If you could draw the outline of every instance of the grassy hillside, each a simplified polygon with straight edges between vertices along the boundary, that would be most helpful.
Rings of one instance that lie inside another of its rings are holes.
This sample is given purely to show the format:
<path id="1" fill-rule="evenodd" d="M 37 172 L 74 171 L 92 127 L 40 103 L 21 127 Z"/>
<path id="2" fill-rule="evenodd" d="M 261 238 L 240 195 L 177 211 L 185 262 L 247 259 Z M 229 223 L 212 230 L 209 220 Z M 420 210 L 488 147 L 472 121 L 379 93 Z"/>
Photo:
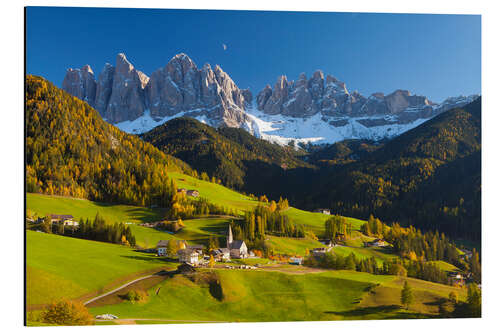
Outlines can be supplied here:
<path id="1" fill-rule="evenodd" d="M 294 238 L 282 237 L 268 236 L 265 241 L 266 245 L 273 249 L 275 254 L 283 254 L 305 256 L 307 248 L 310 252 L 314 248 L 324 247 L 324 245 L 318 241 L 308 238 L 300 239 Z"/>
<path id="2" fill-rule="evenodd" d="M 74 298 L 95 292 L 110 288 L 117 280 L 124 281 L 131 280 L 137 273 L 172 265 L 152 255 L 137 252 L 128 247 L 106 243 L 78 239 L 30 231 L 26 231 L 26 264 L 28 269 L 27 280 L 27 304 L 42 304 L 62 298 Z"/>
<path id="3" fill-rule="evenodd" d="M 289 209 L 283 212 L 283 214 L 288 216 L 294 223 L 301 224 L 308 226 L 319 235 L 324 231 L 325 221 L 332 216 L 320 213 L 315 213 L 298 209 L 291 206 Z M 358 219 L 348 217 L 347 222 L 352 224 L 354 230 L 359 230 L 362 224 L 366 222 Z"/>
<path id="4" fill-rule="evenodd" d="M 50 214 L 70 214 L 77 218 L 89 219 L 93 219 L 98 212 L 104 219 L 110 222 L 150 222 L 162 220 L 165 213 L 164 209 L 153 209 L 144 207 L 125 205 L 103 203 L 68 197 L 51 196 L 31 193 L 26 193 L 26 205 L 28 209 L 40 216 L 44 216 Z"/>
<path id="5" fill-rule="evenodd" d="M 168 175 L 175 180 L 178 188 L 195 189 L 199 191 L 201 197 L 207 198 L 210 202 L 228 207 L 239 210 L 241 212 L 251 210 L 259 204 L 256 200 L 218 184 L 202 180 L 177 172 L 172 172 Z"/>
<path id="6" fill-rule="evenodd" d="M 216 270 L 215 280 L 219 281 L 220 287 L 217 292 L 199 279 L 194 281 L 179 275 L 165 281 L 151 289 L 149 301 L 143 304 L 132 304 L 128 302 L 113 305 L 91 308 L 92 314 L 112 313 L 122 318 L 145 318 L 161 320 L 252 321 L 284 321 L 319 320 L 403 318 L 430 317 L 437 313 L 437 305 L 424 306 L 423 303 L 435 301 L 442 295 L 447 295 L 450 290 L 458 290 L 460 297 L 465 295 L 459 289 L 431 283 L 423 283 L 419 280 L 409 279 L 417 294 L 417 303 L 408 311 L 399 309 L 399 298 L 402 280 L 393 276 L 381 276 L 349 271 L 337 271 L 303 274 L 294 274 L 266 271 Z M 383 292 L 386 297 L 379 300 L 378 295 Z"/>

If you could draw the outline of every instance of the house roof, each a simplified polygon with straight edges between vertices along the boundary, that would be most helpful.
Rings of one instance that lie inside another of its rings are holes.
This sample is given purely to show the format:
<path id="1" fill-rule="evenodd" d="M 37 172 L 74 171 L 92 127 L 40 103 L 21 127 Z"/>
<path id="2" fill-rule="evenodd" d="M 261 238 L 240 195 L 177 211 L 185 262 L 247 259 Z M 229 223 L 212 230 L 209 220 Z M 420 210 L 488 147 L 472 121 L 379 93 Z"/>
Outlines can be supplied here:
<path id="1" fill-rule="evenodd" d="M 239 240 L 235 240 L 230 244 L 230 248 L 233 249 L 240 249 L 244 246 L 243 245 L 247 246 L 246 245 L 244 242 L 245 241 Z"/>

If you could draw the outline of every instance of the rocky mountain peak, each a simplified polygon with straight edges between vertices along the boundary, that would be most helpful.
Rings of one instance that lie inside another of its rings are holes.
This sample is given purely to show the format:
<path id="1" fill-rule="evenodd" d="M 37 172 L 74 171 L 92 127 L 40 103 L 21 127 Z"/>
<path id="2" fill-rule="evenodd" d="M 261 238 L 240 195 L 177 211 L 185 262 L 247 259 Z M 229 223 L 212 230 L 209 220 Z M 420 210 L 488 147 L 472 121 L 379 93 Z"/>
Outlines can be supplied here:
<path id="1" fill-rule="evenodd" d="M 340 117 L 344 116 L 355 117 L 378 115 L 398 115 L 410 108 L 417 108 L 426 109 L 425 113 L 428 116 L 432 103 L 424 96 L 413 95 L 407 90 L 399 89 L 386 96 L 381 93 L 376 93 L 367 98 L 357 91 L 349 93 L 345 84 L 330 74 L 325 75 L 321 70 L 316 70 L 308 80 L 304 73 L 300 74 L 296 82 L 287 82 L 286 76 L 280 76 L 271 91 L 267 85 L 257 96 L 257 105 L 258 109 L 270 115 L 279 114 L 295 117 L 307 117 L 319 113 L 323 116 L 329 116 Z"/>
<path id="2" fill-rule="evenodd" d="M 84 65 L 81 69 L 77 69 L 69 68 L 66 73 L 65 77 L 63 81 L 62 86 L 65 91 L 78 98 L 88 103 L 92 106 L 95 105 L 96 83 L 93 71 L 89 65 Z"/>
<path id="3" fill-rule="evenodd" d="M 228 74 L 218 65 L 213 68 L 207 63 L 199 70 L 191 58 L 182 52 L 172 57 L 165 66 L 153 72 L 150 77 L 135 68 L 123 52 L 116 55 L 116 62 L 115 66 L 106 63 L 96 82 L 89 65 L 79 70 L 70 69 L 66 75 L 63 86 L 66 91 L 82 99 L 86 100 L 99 111 L 106 120 L 112 123 L 118 123 L 126 121 L 133 121 L 146 115 L 146 111 L 150 111 L 148 115 L 155 121 L 160 121 L 166 117 L 182 114 L 197 117 L 205 117 L 212 125 L 217 126 L 221 125 L 239 127 L 249 119 L 244 109 L 251 106 L 252 95 L 249 89 L 240 90 Z"/>
<path id="4" fill-rule="evenodd" d="M 117 72 L 122 73 L 126 73 L 131 72 L 134 68 L 134 67 L 127 59 L 125 54 L 123 53 L 118 53 L 116 59 L 116 68 Z"/>

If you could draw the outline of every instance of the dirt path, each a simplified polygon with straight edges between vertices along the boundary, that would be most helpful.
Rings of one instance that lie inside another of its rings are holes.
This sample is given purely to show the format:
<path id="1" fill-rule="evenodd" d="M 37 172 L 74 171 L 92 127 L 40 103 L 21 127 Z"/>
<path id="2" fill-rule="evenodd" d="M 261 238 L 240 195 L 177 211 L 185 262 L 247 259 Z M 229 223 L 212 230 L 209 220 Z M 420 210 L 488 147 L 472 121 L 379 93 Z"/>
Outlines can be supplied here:
<path id="1" fill-rule="evenodd" d="M 84 305 L 88 305 L 88 304 L 93 302 L 104 297 L 114 293 L 130 285 L 142 280 L 156 276 L 153 274 L 151 275 L 149 275 L 141 277 L 129 282 L 122 285 L 115 289 L 103 294 L 93 298 L 85 302 Z"/>

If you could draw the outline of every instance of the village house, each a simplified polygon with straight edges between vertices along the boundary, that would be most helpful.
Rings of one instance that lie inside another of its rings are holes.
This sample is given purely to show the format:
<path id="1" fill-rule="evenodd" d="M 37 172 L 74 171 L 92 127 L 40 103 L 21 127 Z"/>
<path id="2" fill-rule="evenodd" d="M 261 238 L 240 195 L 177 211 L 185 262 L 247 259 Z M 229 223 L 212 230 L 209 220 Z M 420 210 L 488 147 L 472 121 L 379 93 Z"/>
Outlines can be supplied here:
<path id="1" fill-rule="evenodd" d="M 167 254 L 167 252 L 168 240 L 160 240 L 157 244 L 156 248 L 157 250 L 157 254 L 160 256 L 166 256 Z"/>
<path id="2" fill-rule="evenodd" d="M 226 261 L 230 260 L 230 250 L 227 248 L 219 248 L 211 251 L 211 255 L 213 256 L 215 261 Z"/>
<path id="3" fill-rule="evenodd" d="M 320 213 L 328 215 L 332 214 L 331 213 L 329 209 L 321 208 L 317 208 L 319 209 L 315 209 L 314 212 Z"/>
<path id="4" fill-rule="evenodd" d="M 194 265 L 198 265 L 199 261 L 199 255 L 195 250 L 186 248 L 187 249 L 182 249 L 177 252 L 178 256 L 179 262 Z"/>
<path id="5" fill-rule="evenodd" d="M 186 248 L 189 249 L 190 249 L 196 252 L 201 255 L 202 253 L 203 255 L 203 251 L 204 247 L 205 246 L 196 244 L 194 245 L 187 245 Z"/>
<path id="6" fill-rule="evenodd" d="M 196 190 L 189 190 L 186 192 L 187 196 L 195 197 L 199 197 L 199 192 Z"/>
<path id="7" fill-rule="evenodd" d="M 314 248 L 311 252 L 311 254 L 315 257 L 320 257 L 325 255 L 326 253 L 331 251 L 331 248 L 327 247 L 329 248 L 321 247 L 323 248 Z"/>
<path id="8" fill-rule="evenodd" d="M 227 248 L 229 249 L 231 258 L 247 258 L 248 256 L 248 249 L 244 241 L 240 240 L 233 240 L 232 229 L 231 231 L 231 226 L 229 226 L 227 240 Z"/>
<path id="9" fill-rule="evenodd" d="M 365 247 L 383 247 L 387 246 L 387 243 L 382 239 L 377 238 L 377 239 L 374 240 L 370 242 L 366 242 L 364 243 Z"/>
<path id="10" fill-rule="evenodd" d="M 449 278 L 451 279 L 452 285 L 457 286 L 464 286 L 465 284 L 465 279 L 463 275 L 459 272 L 454 271 L 448 273 Z"/>
<path id="11" fill-rule="evenodd" d="M 323 239 L 318 241 L 327 247 L 334 247 L 336 245 L 332 240 L 328 239 Z"/>
<path id="12" fill-rule="evenodd" d="M 79 222 L 73 220 L 74 217 L 71 215 L 64 215 L 52 214 L 50 215 L 51 223 L 54 224 L 58 224 L 63 223 L 65 227 L 66 226 L 73 226 L 77 227 L 79 226 Z"/>
<path id="13" fill-rule="evenodd" d="M 289 259 L 289 263 L 293 265 L 302 265 L 303 261 L 303 258 L 297 257 L 292 257 Z"/>
<path id="14" fill-rule="evenodd" d="M 167 255 L 167 251 L 168 245 L 170 241 L 168 240 L 161 240 L 157 242 L 156 248 L 157 254 L 160 256 L 165 256 Z M 171 240 L 177 242 L 176 246 L 180 249 L 184 249 L 187 248 L 187 244 L 186 241 L 182 240 Z"/>

